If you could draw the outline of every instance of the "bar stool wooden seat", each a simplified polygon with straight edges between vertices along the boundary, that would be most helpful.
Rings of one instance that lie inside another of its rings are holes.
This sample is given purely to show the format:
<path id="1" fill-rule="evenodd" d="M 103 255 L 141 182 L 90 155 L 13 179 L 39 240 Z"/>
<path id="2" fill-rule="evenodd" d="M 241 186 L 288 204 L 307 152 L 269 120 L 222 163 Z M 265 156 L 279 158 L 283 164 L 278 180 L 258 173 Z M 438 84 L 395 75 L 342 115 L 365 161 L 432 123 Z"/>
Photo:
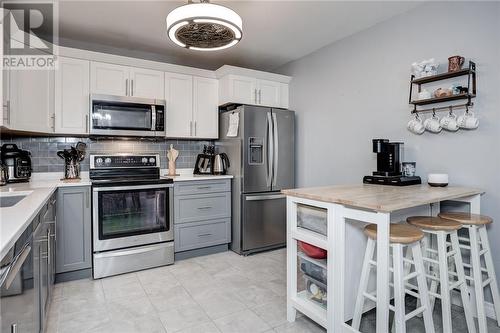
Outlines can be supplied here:
<path id="1" fill-rule="evenodd" d="M 420 245 L 420 241 L 424 235 L 422 231 L 415 227 L 405 224 L 391 224 L 390 229 L 389 236 L 393 259 L 393 267 L 389 269 L 393 274 L 393 282 L 391 285 L 394 289 L 394 306 L 389 304 L 389 309 L 394 312 L 395 333 L 406 333 L 406 321 L 422 313 L 424 318 L 425 331 L 433 333 L 434 328 L 428 292 Z M 369 280 L 372 267 L 377 267 L 376 256 L 374 259 L 374 253 L 377 235 L 377 225 L 371 224 L 365 227 L 364 232 L 368 239 L 363 264 L 354 313 L 352 323 L 354 329 L 359 331 L 365 300 L 367 299 L 373 302 L 377 302 L 376 290 L 372 292 L 368 291 Z M 415 310 L 407 314 L 405 310 L 405 297 L 406 293 L 420 299 L 422 303 Z M 413 278 L 417 279 L 417 286 L 418 293 L 405 288 L 405 282 Z M 412 265 L 416 268 L 413 273 L 404 275 L 404 262 Z M 406 251 L 412 253 L 411 259 L 409 258 L 405 259 L 403 253 L 403 247 L 407 247 Z"/>
<path id="2" fill-rule="evenodd" d="M 438 216 L 444 219 L 455 221 L 463 224 L 472 225 L 484 225 L 491 224 L 494 220 L 490 217 L 485 215 L 473 214 L 461 212 L 448 212 L 444 213 L 439 213 Z"/>
<path id="3" fill-rule="evenodd" d="M 474 286 L 475 299 L 479 328 L 479 333 L 488 333 L 485 309 L 484 298 L 484 288 L 490 286 L 497 323 L 500 327 L 500 299 L 496 277 L 487 232 L 486 226 L 493 222 L 493 218 L 483 215 L 466 213 L 464 212 L 446 212 L 437 215 L 442 218 L 462 223 L 464 228 L 468 230 L 467 235 L 459 237 L 460 248 L 470 251 L 470 264 L 464 263 L 464 267 L 471 270 L 471 274 L 465 278 Z M 484 258 L 485 267 L 482 266 L 481 256 Z"/>
<path id="4" fill-rule="evenodd" d="M 462 302 L 469 333 L 476 332 L 475 325 L 473 318 L 468 289 L 465 276 L 457 231 L 463 227 L 461 223 L 456 221 L 443 219 L 439 217 L 423 216 L 415 216 L 407 218 L 408 223 L 422 230 L 425 234 L 425 239 L 422 243 L 423 259 L 426 264 L 426 276 L 431 282 L 429 293 L 431 310 L 433 310 L 436 297 L 441 300 L 442 314 L 443 332 L 452 332 L 451 297 L 451 291 L 457 288 L 461 291 Z M 437 241 L 437 250 L 430 247 L 434 237 Z M 454 265 L 449 266 L 449 257 L 453 257 L 453 261 Z M 438 294 L 438 285 L 440 288 Z M 450 242 L 447 241 L 449 236 Z"/>

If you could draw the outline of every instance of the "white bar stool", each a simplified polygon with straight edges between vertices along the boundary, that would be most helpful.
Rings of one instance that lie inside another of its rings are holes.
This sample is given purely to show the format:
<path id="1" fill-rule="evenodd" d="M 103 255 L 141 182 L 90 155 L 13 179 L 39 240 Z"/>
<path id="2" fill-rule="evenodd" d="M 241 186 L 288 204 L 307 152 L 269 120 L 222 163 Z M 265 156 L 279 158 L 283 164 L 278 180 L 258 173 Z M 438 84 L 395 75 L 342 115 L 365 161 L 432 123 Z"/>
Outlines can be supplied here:
<path id="1" fill-rule="evenodd" d="M 441 300 L 443 328 L 443 332 L 452 332 L 451 299 L 451 291 L 457 288 L 460 289 L 463 307 L 469 333 L 475 333 L 476 331 L 471 308 L 469 293 L 466 281 L 458 238 L 457 230 L 462 229 L 462 224 L 455 221 L 443 219 L 439 217 L 421 216 L 414 216 L 406 219 L 408 223 L 422 230 L 425 234 L 426 238 L 423 244 L 423 259 L 427 264 L 427 278 L 431 280 L 431 286 L 429 291 L 431 302 L 431 311 L 433 310 L 436 297 Z M 430 248 L 429 244 L 432 242 L 432 238 L 436 238 L 437 250 Z M 448 265 L 450 257 L 453 257 L 453 265 Z M 432 273 L 437 271 L 437 276 Z M 449 235 L 450 242 L 447 241 Z M 440 286 L 439 294 L 437 291 Z"/>
<path id="2" fill-rule="evenodd" d="M 450 212 L 446 213 L 440 213 L 438 216 L 444 219 L 452 220 L 461 223 L 468 231 L 467 237 L 459 237 L 460 248 L 465 249 L 470 251 L 470 264 L 463 263 L 464 267 L 471 270 L 471 275 L 465 278 L 471 282 L 474 286 L 479 327 L 479 332 L 484 333 L 488 332 L 484 303 L 484 287 L 490 286 L 497 323 L 500 327 L 500 299 L 496 277 L 490 248 L 487 234 L 486 225 L 493 223 L 493 218 L 483 215 L 458 212 Z M 481 260 L 482 255 L 484 259 L 485 267 L 482 267 Z M 482 278 L 486 275 L 485 279 Z"/>
<path id="3" fill-rule="evenodd" d="M 391 224 L 390 229 L 390 246 L 392 250 L 393 262 L 393 267 L 391 270 L 394 276 L 393 282 L 394 290 L 394 306 L 389 305 L 389 309 L 395 313 L 394 318 L 396 333 L 406 333 L 406 321 L 423 312 L 425 331 L 427 332 L 434 333 L 434 328 L 430 306 L 428 290 L 420 245 L 420 240 L 424 237 L 422 231 L 415 227 L 405 224 Z M 359 330 L 364 304 L 366 299 L 376 302 L 377 298 L 376 291 L 372 292 L 367 291 L 371 269 L 377 266 L 376 257 L 374 259 L 374 253 L 377 235 L 377 225 L 371 224 L 365 227 L 364 232 L 368 238 L 363 264 L 359 288 L 353 317 L 352 326 L 355 330 Z M 411 295 L 420 299 L 422 305 L 410 313 L 406 314 L 405 307 L 405 294 Z M 405 288 L 405 283 L 409 280 L 417 277 L 418 293 Z M 404 263 L 408 263 L 415 266 L 415 272 L 407 275 L 404 274 Z M 403 247 L 407 247 L 407 252 L 411 250 L 413 260 L 404 258 L 403 251 Z"/>

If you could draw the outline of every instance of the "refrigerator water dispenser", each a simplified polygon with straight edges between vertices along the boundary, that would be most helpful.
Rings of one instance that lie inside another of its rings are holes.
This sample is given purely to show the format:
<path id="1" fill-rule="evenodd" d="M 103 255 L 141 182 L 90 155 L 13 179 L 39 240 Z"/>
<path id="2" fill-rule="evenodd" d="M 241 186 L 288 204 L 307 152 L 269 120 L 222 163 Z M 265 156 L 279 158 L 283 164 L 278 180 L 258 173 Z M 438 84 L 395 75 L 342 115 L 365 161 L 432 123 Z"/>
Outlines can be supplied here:
<path id="1" fill-rule="evenodd" d="M 264 162 L 264 148 L 263 141 L 265 141 L 261 138 L 251 137 L 249 139 L 249 147 L 248 151 L 249 155 L 248 159 L 250 165 L 262 165 Z"/>

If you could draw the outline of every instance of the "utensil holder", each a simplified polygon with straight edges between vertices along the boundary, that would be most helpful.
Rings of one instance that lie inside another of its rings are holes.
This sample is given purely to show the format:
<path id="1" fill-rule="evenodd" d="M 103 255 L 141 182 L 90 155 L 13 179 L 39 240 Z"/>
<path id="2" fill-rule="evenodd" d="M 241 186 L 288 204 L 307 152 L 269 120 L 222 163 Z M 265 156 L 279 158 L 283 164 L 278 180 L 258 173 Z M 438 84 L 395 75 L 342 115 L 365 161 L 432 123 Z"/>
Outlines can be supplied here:
<path id="1" fill-rule="evenodd" d="M 65 179 L 79 179 L 80 177 L 80 163 L 76 162 L 65 163 Z"/>

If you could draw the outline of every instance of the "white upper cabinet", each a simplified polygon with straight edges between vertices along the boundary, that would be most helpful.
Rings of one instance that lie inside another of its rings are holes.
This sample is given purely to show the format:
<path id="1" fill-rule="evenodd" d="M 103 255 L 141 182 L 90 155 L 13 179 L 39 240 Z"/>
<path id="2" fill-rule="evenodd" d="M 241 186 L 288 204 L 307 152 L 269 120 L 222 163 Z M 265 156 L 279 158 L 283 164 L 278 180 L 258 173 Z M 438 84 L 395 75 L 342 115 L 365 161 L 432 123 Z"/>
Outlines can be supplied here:
<path id="1" fill-rule="evenodd" d="M 217 139 L 219 134 L 218 131 L 218 80 L 209 78 L 194 77 L 193 82 L 194 91 L 193 98 L 193 110 L 194 132 L 194 137 L 199 138 L 212 138 Z"/>
<path id="2" fill-rule="evenodd" d="M 213 138 L 218 138 L 218 81 L 214 79 L 181 74 L 173 73 L 165 73 L 165 98 L 167 106 L 166 110 L 166 136 L 174 138 L 202 138 L 206 139 Z"/>
<path id="3" fill-rule="evenodd" d="M 0 111 L 2 114 L 0 118 L 0 126 L 10 127 L 9 111 L 10 112 L 9 108 L 10 104 L 8 87 L 9 89 L 9 70 L 3 67 L 3 60 L 0 64 L 0 69 L 2 72 L 2 79 L 0 85 L 0 92 L 1 96 L 0 100 L 2 101 L 2 107 Z M 6 42 L 3 38 L 3 21 L 0 21 L 0 54 L 4 55 L 4 43 Z M 0 13 L 3 18 L 3 9 L 0 9 Z"/>
<path id="4" fill-rule="evenodd" d="M 54 70 L 10 70 L 10 104 L 10 127 L 17 130 L 25 131 L 52 133 L 54 130 Z"/>
<path id="5" fill-rule="evenodd" d="M 281 91 L 280 94 L 280 104 L 281 108 L 288 109 L 289 107 L 289 84 L 283 83 L 281 83 L 280 86 Z"/>
<path id="6" fill-rule="evenodd" d="M 281 97 L 280 99 L 281 91 L 281 84 L 280 82 L 265 80 L 257 80 L 258 86 L 257 88 L 258 94 L 257 104 L 265 106 L 277 107 L 281 107 Z"/>
<path id="7" fill-rule="evenodd" d="M 193 122 L 192 118 L 193 114 L 193 78 L 191 75 L 187 75 L 174 73 L 165 73 L 165 89 L 166 111 L 166 137 L 188 138 L 193 136 Z"/>
<path id="8" fill-rule="evenodd" d="M 89 81 L 90 73 L 90 62 L 86 60 L 58 57 L 59 66 L 55 74 L 55 132 L 62 134 L 88 134 L 89 130 L 88 126 L 89 122 L 89 103 L 90 85 Z"/>
<path id="9" fill-rule="evenodd" d="M 225 65 L 216 71 L 216 75 L 219 79 L 219 105 L 238 104 L 247 104 L 281 108 L 288 108 L 288 84 L 291 78 L 286 76 Z"/>
<path id="10" fill-rule="evenodd" d="M 132 67 L 130 70 L 130 96 L 140 97 L 145 98 L 160 99 L 164 99 L 164 72 L 160 71 L 153 70 L 141 68 Z"/>
<path id="11" fill-rule="evenodd" d="M 92 62 L 91 67 L 91 92 L 94 94 L 100 94 L 122 96 L 130 96 L 146 98 L 164 99 L 164 72 L 148 69 L 97 62 Z"/>
<path id="12" fill-rule="evenodd" d="M 220 103 L 221 105 L 229 103 L 256 104 L 257 98 L 256 79 L 249 77 L 234 75 L 229 75 L 221 79 L 220 86 Z"/>
<path id="13" fill-rule="evenodd" d="M 129 67 L 120 65 L 97 62 L 91 62 L 91 72 L 90 76 L 91 82 L 91 94 L 98 94 L 122 96 L 128 96 L 129 86 Z"/>

